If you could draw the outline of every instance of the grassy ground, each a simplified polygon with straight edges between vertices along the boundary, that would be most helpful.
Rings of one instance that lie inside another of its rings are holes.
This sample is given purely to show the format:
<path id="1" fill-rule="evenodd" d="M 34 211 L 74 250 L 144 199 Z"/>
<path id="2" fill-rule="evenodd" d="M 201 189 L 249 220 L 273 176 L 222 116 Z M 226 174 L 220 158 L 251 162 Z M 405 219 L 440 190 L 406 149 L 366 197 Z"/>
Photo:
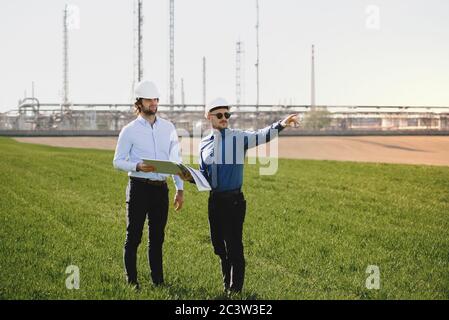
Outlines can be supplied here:
<path id="1" fill-rule="evenodd" d="M 245 290 L 241 299 L 449 299 L 449 167 L 372 164 L 326 161 L 280 160 L 278 173 L 273 176 L 258 176 L 258 165 L 246 166 L 244 189 L 248 204 L 244 235 L 247 269 Z M 0 299 L 222 299 L 218 257 L 214 256 L 209 239 L 206 206 L 208 193 L 197 193 L 192 185 L 186 186 L 186 204 L 181 212 L 175 213 L 171 206 L 164 247 L 164 260 L 167 286 L 155 289 L 150 283 L 146 257 L 146 234 L 139 249 L 138 271 L 142 290 L 136 293 L 124 285 L 122 254 L 125 226 L 125 196 L 126 174 L 112 169 L 113 152 L 108 151 L 68 149 L 18 143 L 6 138 L 0 138 Z M 365 286 L 367 265 L 380 266 L 381 290 L 368 290 Z M 74 264 L 80 268 L 80 290 L 67 290 L 65 268 Z"/>

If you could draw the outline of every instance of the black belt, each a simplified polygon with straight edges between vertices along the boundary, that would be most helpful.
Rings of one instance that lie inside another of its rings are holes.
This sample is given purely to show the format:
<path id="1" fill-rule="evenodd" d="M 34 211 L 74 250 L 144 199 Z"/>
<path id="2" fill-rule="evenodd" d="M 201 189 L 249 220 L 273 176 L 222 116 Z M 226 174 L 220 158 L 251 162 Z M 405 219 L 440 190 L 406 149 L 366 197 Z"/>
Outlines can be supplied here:
<path id="1" fill-rule="evenodd" d="M 210 195 L 213 196 L 225 197 L 227 196 L 238 195 L 242 193 L 240 188 L 237 189 L 225 191 L 210 191 Z"/>
<path id="2" fill-rule="evenodd" d="M 134 177 L 130 177 L 131 180 L 140 182 L 155 186 L 163 186 L 167 185 L 166 181 L 165 180 L 161 181 L 157 180 L 153 180 L 144 178 Z"/>

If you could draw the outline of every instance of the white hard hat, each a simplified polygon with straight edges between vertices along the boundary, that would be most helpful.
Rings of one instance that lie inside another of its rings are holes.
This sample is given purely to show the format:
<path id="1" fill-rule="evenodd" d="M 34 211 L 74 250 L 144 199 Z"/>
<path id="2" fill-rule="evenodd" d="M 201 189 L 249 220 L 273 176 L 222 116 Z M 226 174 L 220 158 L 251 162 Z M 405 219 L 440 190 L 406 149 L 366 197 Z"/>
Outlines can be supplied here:
<path id="1" fill-rule="evenodd" d="M 141 98 L 148 99 L 153 99 L 160 98 L 160 94 L 156 86 L 153 82 L 146 80 L 139 82 L 136 86 L 134 92 L 136 100 L 137 99 Z"/>
<path id="2" fill-rule="evenodd" d="M 207 114 L 213 109 L 220 107 L 225 107 L 229 109 L 231 107 L 227 100 L 226 100 L 222 98 L 216 98 L 208 104 L 206 106 L 205 111 L 205 115 L 207 118 Z"/>

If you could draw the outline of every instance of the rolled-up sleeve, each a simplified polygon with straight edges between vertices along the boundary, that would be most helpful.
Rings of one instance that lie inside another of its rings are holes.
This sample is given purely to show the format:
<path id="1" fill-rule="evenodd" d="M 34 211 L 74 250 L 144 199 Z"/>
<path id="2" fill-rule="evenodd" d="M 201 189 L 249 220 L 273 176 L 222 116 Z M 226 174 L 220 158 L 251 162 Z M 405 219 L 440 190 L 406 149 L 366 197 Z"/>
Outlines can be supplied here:
<path id="1" fill-rule="evenodd" d="M 171 161 L 178 162 L 182 162 L 182 157 L 180 152 L 179 141 L 178 136 L 176 130 L 173 125 L 173 128 L 170 135 L 170 141 L 169 160 Z M 172 175 L 176 190 L 183 190 L 184 186 L 184 181 L 177 175 Z"/>
<path id="2" fill-rule="evenodd" d="M 118 140 L 113 161 L 113 166 L 117 169 L 129 172 L 130 171 L 136 171 L 137 162 L 133 162 L 129 161 L 129 153 L 132 147 L 132 143 L 129 132 L 126 127 L 120 132 Z"/>

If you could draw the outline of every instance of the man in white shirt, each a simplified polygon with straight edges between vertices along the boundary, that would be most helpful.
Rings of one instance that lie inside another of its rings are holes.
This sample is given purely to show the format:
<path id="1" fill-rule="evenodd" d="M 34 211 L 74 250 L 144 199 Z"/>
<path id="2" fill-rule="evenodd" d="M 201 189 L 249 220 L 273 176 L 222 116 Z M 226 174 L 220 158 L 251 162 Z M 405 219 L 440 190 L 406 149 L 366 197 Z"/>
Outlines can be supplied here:
<path id="1" fill-rule="evenodd" d="M 138 288 L 136 261 L 137 250 L 141 240 L 144 224 L 147 217 L 149 237 L 148 250 L 148 258 L 152 280 L 155 285 L 160 285 L 164 283 L 162 256 L 162 247 L 164 239 L 164 232 L 167 221 L 169 204 L 168 195 L 168 187 L 166 181 L 168 175 L 155 173 L 153 167 L 144 163 L 142 159 L 181 161 L 177 132 L 173 124 L 166 120 L 156 116 L 160 94 L 152 81 L 142 81 L 135 88 L 135 107 L 138 118 L 125 126 L 121 131 L 117 143 L 113 164 L 115 168 L 128 172 L 129 180 L 126 191 L 127 226 L 126 233 L 126 239 L 124 247 L 124 261 L 126 277 L 129 284 Z M 176 174 L 173 178 L 176 188 L 176 194 L 174 200 L 175 211 L 181 209 L 184 201 L 183 194 L 183 180 Z"/>

